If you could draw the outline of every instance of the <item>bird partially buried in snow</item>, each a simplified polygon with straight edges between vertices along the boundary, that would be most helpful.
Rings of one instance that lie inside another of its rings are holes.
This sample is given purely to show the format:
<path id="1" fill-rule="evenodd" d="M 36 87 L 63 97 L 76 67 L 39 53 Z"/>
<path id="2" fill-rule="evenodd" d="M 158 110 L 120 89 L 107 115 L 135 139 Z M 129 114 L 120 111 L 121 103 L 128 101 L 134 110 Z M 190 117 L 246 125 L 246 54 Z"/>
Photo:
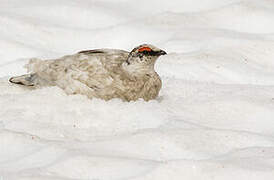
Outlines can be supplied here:
<path id="1" fill-rule="evenodd" d="M 63 89 L 68 94 L 82 94 L 87 96 L 90 98 L 100 98 L 105 100 L 109 100 L 113 98 L 119 98 L 125 101 L 135 101 L 140 98 L 148 101 L 156 98 L 158 95 L 162 85 L 161 79 L 154 69 L 155 63 L 159 56 L 167 54 L 166 52 L 154 46 L 148 44 L 144 44 L 134 48 L 131 52 L 115 49 L 101 49 L 82 51 L 75 54 L 62 57 L 58 59 L 48 60 L 31 59 L 26 66 L 28 70 L 29 74 L 10 78 L 10 82 L 27 86 L 39 87 L 48 86 L 57 86 Z"/>

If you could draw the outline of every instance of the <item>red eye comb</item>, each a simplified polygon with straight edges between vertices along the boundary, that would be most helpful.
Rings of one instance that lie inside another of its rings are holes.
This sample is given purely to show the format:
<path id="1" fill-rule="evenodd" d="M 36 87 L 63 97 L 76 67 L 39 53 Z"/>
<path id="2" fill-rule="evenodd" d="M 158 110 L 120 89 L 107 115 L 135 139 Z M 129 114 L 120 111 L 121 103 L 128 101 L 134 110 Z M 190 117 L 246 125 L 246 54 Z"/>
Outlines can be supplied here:
<path id="1" fill-rule="evenodd" d="M 148 51 L 152 51 L 152 49 L 148 47 L 140 47 L 142 48 L 138 49 L 138 52 Z"/>

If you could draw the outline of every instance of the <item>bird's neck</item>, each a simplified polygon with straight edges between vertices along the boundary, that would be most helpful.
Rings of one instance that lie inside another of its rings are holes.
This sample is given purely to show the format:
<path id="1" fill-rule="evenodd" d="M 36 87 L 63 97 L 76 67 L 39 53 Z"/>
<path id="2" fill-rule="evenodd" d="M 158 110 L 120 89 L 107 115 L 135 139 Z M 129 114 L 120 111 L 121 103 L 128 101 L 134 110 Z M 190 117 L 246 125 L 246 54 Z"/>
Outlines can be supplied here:
<path id="1" fill-rule="evenodd" d="M 122 64 L 122 68 L 124 72 L 128 74 L 128 76 L 136 77 L 140 77 L 145 76 L 148 74 L 154 74 L 155 72 L 154 68 L 154 64 L 146 65 L 135 63 L 137 64 L 131 63 L 133 64 L 127 64 L 129 63 L 125 62 Z"/>

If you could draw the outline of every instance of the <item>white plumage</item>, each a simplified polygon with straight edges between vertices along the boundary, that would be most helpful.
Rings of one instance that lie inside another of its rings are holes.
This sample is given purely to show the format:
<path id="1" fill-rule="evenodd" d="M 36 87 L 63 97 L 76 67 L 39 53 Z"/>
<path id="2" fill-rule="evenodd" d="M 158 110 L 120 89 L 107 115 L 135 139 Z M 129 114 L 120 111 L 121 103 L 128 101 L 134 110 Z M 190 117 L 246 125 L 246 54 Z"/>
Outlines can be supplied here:
<path id="1" fill-rule="evenodd" d="M 10 78 L 10 82 L 27 86 L 39 87 L 48 86 L 57 86 L 63 89 L 68 94 L 82 94 L 91 98 L 95 97 L 107 100 L 114 98 L 120 98 L 126 101 L 134 101 L 140 98 L 142 98 L 147 101 L 156 98 L 161 88 L 161 79 L 154 69 L 155 62 L 160 55 L 166 54 L 165 52 L 149 44 L 144 44 L 135 48 L 130 52 L 113 49 L 102 49 L 83 51 L 72 55 L 68 55 L 58 59 L 50 60 L 31 59 L 26 66 L 30 74 Z"/>

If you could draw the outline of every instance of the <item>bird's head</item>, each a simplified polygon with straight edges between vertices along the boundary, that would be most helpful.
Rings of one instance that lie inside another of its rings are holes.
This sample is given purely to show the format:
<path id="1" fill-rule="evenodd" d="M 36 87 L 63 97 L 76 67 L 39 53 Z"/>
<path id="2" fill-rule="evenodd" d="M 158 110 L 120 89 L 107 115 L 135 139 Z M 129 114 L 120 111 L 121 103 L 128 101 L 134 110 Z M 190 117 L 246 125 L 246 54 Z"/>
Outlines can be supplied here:
<path id="1" fill-rule="evenodd" d="M 141 74 L 144 73 L 154 72 L 154 65 L 159 56 L 167 54 L 166 52 L 152 45 L 148 44 L 143 44 L 133 49 L 129 54 L 128 58 L 123 64 L 124 69 L 125 69 L 130 72 L 133 73 Z"/>

